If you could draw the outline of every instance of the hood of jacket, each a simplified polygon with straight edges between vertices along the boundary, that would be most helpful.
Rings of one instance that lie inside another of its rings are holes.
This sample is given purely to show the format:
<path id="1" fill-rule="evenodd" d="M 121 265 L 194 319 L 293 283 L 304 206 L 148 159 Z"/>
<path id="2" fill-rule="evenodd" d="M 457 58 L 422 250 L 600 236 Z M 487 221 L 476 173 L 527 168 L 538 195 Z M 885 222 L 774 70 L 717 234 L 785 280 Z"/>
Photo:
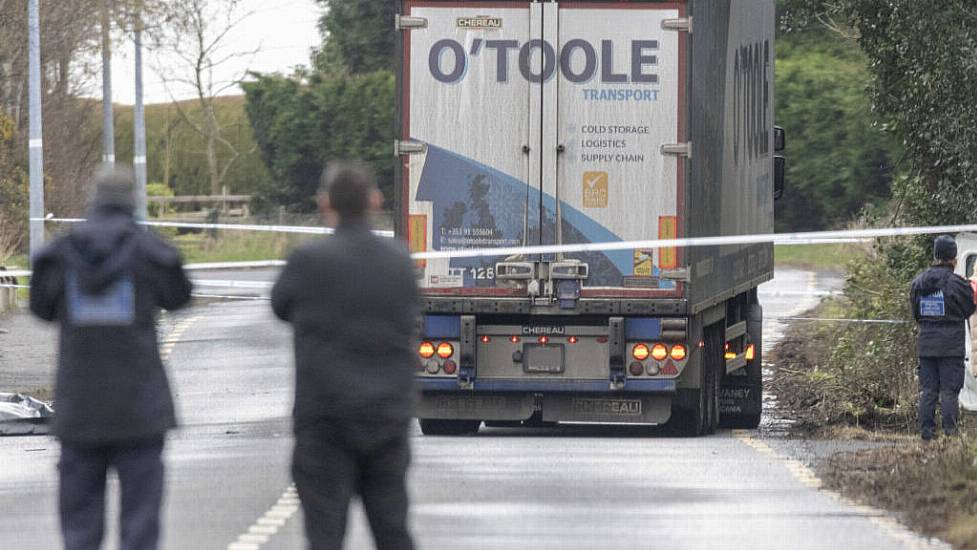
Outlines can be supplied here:
<path id="1" fill-rule="evenodd" d="M 956 274 L 950 266 L 934 266 L 918 276 L 917 283 L 917 287 L 921 295 L 926 296 L 947 288 L 948 280 Z"/>
<path id="2" fill-rule="evenodd" d="M 128 271 L 135 248 L 139 230 L 130 213 L 115 209 L 101 209 L 93 212 L 89 219 L 75 227 L 67 238 L 65 260 L 69 269 L 77 275 L 80 288 L 86 292 L 97 294 L 103 291 L 117 281 Z"/>

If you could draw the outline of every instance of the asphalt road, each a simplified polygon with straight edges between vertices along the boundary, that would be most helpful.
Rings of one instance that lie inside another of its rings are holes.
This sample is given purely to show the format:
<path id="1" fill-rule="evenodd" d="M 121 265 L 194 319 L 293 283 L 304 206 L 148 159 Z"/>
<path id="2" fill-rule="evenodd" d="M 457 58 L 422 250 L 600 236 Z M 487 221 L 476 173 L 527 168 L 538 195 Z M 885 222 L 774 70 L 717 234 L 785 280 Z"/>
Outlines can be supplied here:
<path id="1" fill-rule="evenodd" d="M 698 439 L 670 438 L 652 429 L 565 427 L 547 430 L 485 430 L 473 438 L 422 437 L 415 427 L 410 485 L 413 505 L 411 521 L 420 549 L 447 549 L 738 548 L 906 548 L 929 547 L 881 512 L 854 505 L 818 488 L 819 481 L 803 461 L 796 459 L 781 436 L 726 431 Z M 266 301 L 237 299 L 199 302 L 193 307 L 163 320 L 164 342 L 184 428 L 171 436 L 167 451 L 169 480 L 164 549 L 302 549 L 301 517 L 289 492 L 288 462 L 291 443 L 288 418 L 292 385 L 290 332 L 271 317 Z M 57 443 L 46 437 L 0 438 L 0 548 L 27 550 L 57 548 L 56 485 Z M 771 345 L 784 326 L 777 318 L 803 312 L 841 284 L 837 278 L 781 269 L 776 280 L 760 289 L 766 316 L 765 345 Z M 347 549 L 373 548 L 364 518 L 357 506 L 351 519 Z M 268 280 L 268 271 L 239 274 L 207 274 L 210 279 Z M 255 289 L 209 289 L 210 293 L 245 296 Z"/>

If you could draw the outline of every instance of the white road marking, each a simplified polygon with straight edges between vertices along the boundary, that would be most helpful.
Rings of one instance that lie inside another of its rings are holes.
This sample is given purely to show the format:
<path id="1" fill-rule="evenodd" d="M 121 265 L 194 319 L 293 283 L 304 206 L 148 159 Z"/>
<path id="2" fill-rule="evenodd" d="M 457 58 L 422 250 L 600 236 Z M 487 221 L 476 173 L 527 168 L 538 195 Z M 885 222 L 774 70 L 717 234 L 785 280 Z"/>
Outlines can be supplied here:
<path id="1" fill-rule="evenodd" d="M 238 536 L 236 540 L 227 546 L 227 550 L 260 550 L 261 546 L 269 541 L 272 536 L 291 519 L 298 510 L 300 502 L 295 488 L 292 484 L 284 492 L 270 509 L 261 517 L 257 519 L 253 525 L 249 526 L 246 532 Z"/>
<path id="2" fill-rule="evenodd" d="M 902 543 L 905 548 L 916 550 L 939 548 L 948 548 L 947 544 L 935 539 L 929 540 L 922 537 L 889 515 L 886 511 L 858 503 L 834 491 L 823 489 L 823 483 L 809 467 L 799 461 L 782 456 L 765 443 L 753 438 L 748 430 L 733 430 L 734 437 L 760 453 L 770 455 L 777 460 L 782 462 L 789 472 L 804 486 L 818 490 L 829 496 L 842 505 L 852 509 L 865 517 L 890 537 Z"/>

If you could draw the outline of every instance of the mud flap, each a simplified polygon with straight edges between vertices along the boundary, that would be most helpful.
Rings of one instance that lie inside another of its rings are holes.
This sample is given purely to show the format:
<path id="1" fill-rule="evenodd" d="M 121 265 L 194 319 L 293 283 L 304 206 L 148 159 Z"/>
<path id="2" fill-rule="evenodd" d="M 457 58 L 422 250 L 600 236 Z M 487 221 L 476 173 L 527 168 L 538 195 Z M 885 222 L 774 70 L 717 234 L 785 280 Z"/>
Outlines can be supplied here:
<path id="1" fill-rule="evenodd" d="M 669 419 L 671 412 L 671 397 L 659 395 L 640 395 L 617 393 L 615 394 L 579 394 L 573 395 L 551 394 L 542 396 L 542 421 L 547 422 L 563 421 L 568 422 L 621 423 L 654 424 L 663 424 Z"/>
<path id="2" fill-rule="evenodd" d="M 531 417 L 534 411 L 534 397 L 530 394 L 477 394 L 466 392 L 425 392 L 417 409 L 417 417 L 425 419 L 508 420 L 524 421 Z"/>
<path id="3" fill-rule="evenodd" d="M 724 427 L 741 428 L 752 428 L 758 426 L 762 411 L 762 322 L 763 316 L 762 307 L 758 304 L 751 304 L 748 313 L 748 326 L 747 331 L 755 350 L 755 358 L 743 369 L 722 377 L 719 400 L 720 412 L 720 425 Z"/>
<path id="4" fill-rule="evenodd" d="M 744 384 L 745 380 L 728 383 L 724 382 L 720 390 L 720 409 L 721 417 L 728 417 L 732 415 L 760 415 L 762 411 L 762 396 L 757 398 L 758 393 L 762 393 L 762 389 L 752 385 Z"/>

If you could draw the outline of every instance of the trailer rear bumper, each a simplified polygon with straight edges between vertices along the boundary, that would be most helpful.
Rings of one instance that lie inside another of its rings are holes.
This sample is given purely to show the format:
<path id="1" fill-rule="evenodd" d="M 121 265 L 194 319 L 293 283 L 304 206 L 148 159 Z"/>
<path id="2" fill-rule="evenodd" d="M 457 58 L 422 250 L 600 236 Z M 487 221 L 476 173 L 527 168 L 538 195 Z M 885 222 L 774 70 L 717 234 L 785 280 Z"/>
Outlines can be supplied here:
<path id="1" fill-rule="evenodd" d="M 670 416 L 674 390 L 640 391 L 635 390 L 608 392 L 606 382 L 601 391 L 565 390 L 561 391 L 529 390 L 524 387 L 507 391 L 487 391 L 427 390 L 423 392 L 417 413 L 418 418 L 495 421 L 524 421 L 537 414 L 540 419 L 546 422 L 583 422 L 617 424 L 663 424 Z"/>

